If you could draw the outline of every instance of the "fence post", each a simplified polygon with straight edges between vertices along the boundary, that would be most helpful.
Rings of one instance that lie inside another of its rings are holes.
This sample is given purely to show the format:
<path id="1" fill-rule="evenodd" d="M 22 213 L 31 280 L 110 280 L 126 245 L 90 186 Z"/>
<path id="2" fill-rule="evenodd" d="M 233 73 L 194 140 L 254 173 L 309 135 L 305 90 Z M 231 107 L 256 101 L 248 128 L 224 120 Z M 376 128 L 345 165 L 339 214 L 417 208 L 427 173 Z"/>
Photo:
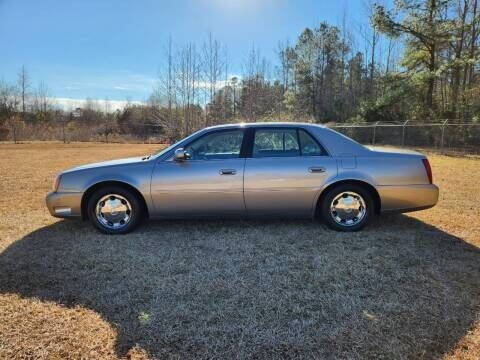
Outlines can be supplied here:
<path id="1" fill-rule="evenodd" d="M 64 145 L 66 143 L 65 130 L 65 120 L 62 115 L 61 121 L 62 127 L 62 135 Z"/>
<path id="2" fill-rule="evenodd" d="M 405 143 L 405 128 L 407 124 L 409 121 L 410 120 L 406 120 L 403 124 L 402 127 L 402 147 L 404 147 Z"/>
<path id="3" fill-rule="evenodd" d="M 445 127 L 448 121 L 448 119 L 444 121 L 442 125 L 441 142 L 441 153 L 445 152 L 444 151 L 444 133 Z"/>
<path id="4" fill-rule="evenodd" d="M 13 127 L 13 136 L 14 144 L 17 144 L 17 136 L 16 129 L 17 131 L 16 126 L 16 119 L 17 118 L 13 117 L 12 124 L 13 124 L 12 129 Z"/>
<path id="5" fill-rule="evenodd" d="M 375 145 L 376 137 L 376 128 L 377 126 L 380 121 L 378 121 L 374 124 L 373 131 L 373 138 L 372 145 Z"/>

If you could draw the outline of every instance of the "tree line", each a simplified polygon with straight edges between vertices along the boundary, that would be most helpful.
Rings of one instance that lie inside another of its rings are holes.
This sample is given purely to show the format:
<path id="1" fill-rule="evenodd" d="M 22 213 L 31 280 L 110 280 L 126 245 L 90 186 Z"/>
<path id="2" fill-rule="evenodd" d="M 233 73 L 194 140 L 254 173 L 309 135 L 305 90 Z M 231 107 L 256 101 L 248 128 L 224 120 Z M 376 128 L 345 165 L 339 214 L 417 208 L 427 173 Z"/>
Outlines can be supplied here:
<path id="1" fill-rule="evenodd" d="M 31 89 L 29 76 L 24 67 L 20 70 L 16 84 L 0 83 L 0 132 L 13 131 L 17 122 L 44 122 L 61 119 L 61 124 L 96 124 L 98 133 L 107 138 L 112 133 L 160 134 L 169 140 L 178 139 L 201 127 L 229 122 L 278 120 L 345 123 L 413 120 L 423 122 L 450 119 L 462 122 L 475 122 L 480 120 L 479 39 L 479 16 L 478 0 L 396 0 L 391 8 L 378 3 L 365 3 L 366 21 L 358 25 L 349 20 L 345 11 L 339 25 L 323 22 L 312 28 L 305 28 L 295 41 L 280 41 L 275 51 L 276 59 L 272 64 L 255 45 L 240 62 L 241 71 L 234 74 L 232 64 L 239 64 L 238 59 L 230 59 L 226 44 L 222 44 L 210 33 L 203 43 L 176 44 L 170 36 L 165 45 L 157 84 L 148 100 L 141 105 L 128 104 L 124 109 L 114 112 L 108 111 L 108 101 L 101 103 L 90 100 L 81 108 L 70 111 L 60 110 L 53 105 L 46 86 L 42 83 L 35 89 Z"/>

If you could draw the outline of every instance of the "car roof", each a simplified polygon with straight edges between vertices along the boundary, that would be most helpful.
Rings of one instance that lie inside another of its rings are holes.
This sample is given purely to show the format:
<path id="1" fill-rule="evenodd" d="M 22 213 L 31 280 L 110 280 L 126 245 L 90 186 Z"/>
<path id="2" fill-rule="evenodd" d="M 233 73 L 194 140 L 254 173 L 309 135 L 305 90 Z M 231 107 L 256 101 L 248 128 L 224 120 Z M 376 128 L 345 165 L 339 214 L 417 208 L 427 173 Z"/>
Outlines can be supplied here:
<path id="1" fill-rule="evenodd" d="M 239 128 L 243 127 L 247 128 L 252 127 L 263 127 L 267 126 L 272 127 L 293 127 L 291 126 L 300 127 L 318 127 L 325 128 L 325 126 L 317 124 L 310 123 L 292 122 L 258 122 L 254 123 L 243 123 L 225 124 L 213 126 L 203 129 L 208 130 L 228 128 Z"/>

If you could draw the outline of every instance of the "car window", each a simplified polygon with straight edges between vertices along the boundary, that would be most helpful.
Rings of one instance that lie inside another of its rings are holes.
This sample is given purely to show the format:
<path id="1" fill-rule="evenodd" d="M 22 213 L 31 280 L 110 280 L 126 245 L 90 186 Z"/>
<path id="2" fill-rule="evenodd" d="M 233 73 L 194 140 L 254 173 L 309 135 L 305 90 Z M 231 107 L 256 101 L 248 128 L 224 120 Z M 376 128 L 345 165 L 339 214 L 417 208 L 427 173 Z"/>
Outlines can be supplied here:
<path id="1" fill-rule="evenodd" d="M 323 156 L 327 155 L 326 151 L 305 131 L 301 129 L 299 131 L 299 138 L 301 150 L 301 154 L 304 156 Z"/>
<path id="2" fill-rule="evenodd" d="M 196 140 L 187 146 L 185 149 L 190 155 L 190 160 L 201 160 L 224 159 L 238 158 L 240 156 L 240 152 L 243 139 L 243 130 L 237 129 L 238 130 L 215 132 L 206 135 Z"/>
<path id="3" fill-rule="evenodd" d="M 253 157 L 289 157 L 300 156 L 300 150 L 297 135 L 297 131 L 294 129 L 256 129 L 253 148 Z"/>

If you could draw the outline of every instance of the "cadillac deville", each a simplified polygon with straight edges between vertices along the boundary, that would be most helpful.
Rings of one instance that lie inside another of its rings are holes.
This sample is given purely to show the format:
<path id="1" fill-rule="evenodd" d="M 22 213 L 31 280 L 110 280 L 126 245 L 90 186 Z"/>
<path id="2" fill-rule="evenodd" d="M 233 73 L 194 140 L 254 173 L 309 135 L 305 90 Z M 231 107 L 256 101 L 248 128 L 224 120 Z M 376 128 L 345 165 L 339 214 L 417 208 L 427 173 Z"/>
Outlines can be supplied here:
<path id="1" fill-rule="evenodd" d="M 134 230 L 144 219 L 201 218 L 260 217 L 320 218 L 332 229 L 342 231 L 356 231 L 362 229 L 373 216 L 389 211 L 405 212 L 430 208 L 438 202 L 439 188 L 432 183 L 432 171 L 428 160 L 423 154 L 405 150 L 391 150 L 365 147 L 339 133 L 320 125 L 293 123 L 254 123 L 216 126 L 200 130 L 154 155 L 109 161 L 81 166 L 61 172 L 55 179 L 52 190 L 46 197 L 47 207 L 53 216 L 62 218 L 73 217 L 89 220 L 99 231 L 109 234 L 122 234 Z"/>

